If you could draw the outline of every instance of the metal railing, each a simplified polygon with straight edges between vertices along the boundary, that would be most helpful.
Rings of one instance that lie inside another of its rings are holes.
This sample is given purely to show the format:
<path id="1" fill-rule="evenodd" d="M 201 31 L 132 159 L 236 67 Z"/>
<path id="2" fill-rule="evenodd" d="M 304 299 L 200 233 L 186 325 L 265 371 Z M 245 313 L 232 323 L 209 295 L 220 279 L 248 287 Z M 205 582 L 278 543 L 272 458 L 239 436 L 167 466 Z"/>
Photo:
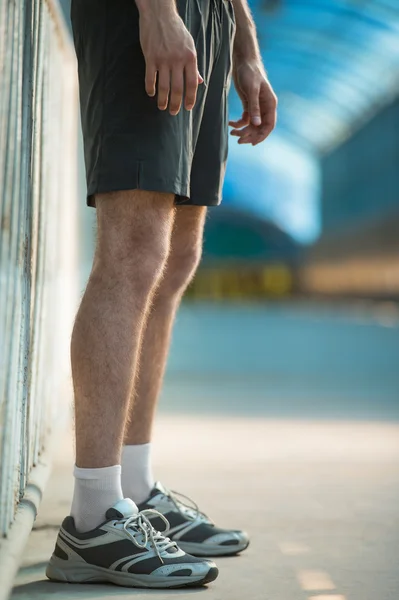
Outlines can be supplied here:
<path id="1" fill-rule="evenodd" d="M 0 0 L 0 535 L 5 537 L 13 520 L 18 500 L 22 498 L 31 469 L 37 462 L 57 421 L 65 415 L 70 397 L 69 356 L 69 335 L 77 298 L 76 126 L 77 106 L 76 70 L 74 53 L 56 0 Z"/>

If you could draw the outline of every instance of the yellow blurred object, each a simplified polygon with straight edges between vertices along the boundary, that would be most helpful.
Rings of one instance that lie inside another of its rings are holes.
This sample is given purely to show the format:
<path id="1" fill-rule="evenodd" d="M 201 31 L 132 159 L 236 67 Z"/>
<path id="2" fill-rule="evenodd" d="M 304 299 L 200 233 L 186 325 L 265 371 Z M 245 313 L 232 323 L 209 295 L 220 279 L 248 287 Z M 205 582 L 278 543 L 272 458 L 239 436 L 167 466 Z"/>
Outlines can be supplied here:
<path id="1" fill-rule="evenodd" d="M 399 292 L 399 263 L 395 255 L 390 258 L 384 256 L 372 258 L 353 258 L 336 261 L 321 261 L 304 267 L 300 272 L 300 278 L 304 292 L 334 295 L 347 295 L 388 296 L 397 296 Z"/>
<path id="2" fill-rule="evenodd" d="M 205 267 L 200 269 L 186 294 L 186 298 L 218 301 L 226 299 L 233 300 L 278 297 L 286 297 L 291 295 L 293 291 L 293 275 L 291 267 L 283 264 L 269 264 L 271 265 L 216 267 Z"/>

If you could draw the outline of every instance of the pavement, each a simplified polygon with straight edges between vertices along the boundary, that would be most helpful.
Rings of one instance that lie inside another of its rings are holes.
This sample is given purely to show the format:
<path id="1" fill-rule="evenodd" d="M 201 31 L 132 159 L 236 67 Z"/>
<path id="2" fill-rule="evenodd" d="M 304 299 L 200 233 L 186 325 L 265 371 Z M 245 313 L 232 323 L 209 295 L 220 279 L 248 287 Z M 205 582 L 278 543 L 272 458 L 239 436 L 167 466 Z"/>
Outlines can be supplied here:
<path id="1" fill-rule="evenodd" d="M 92 598 L 115 600 L 122 597 L 170 599 L 193 596 L 214 600 L 399 600 L 399 440 L 397 351 L 399 347 L 398 322 L 368 316 L 327 314 L 325 310 L 295 313 L 290 309 L 252 310 L 235 312 L 223 309 L 183 310 L 179 317 L 167 380 L 154 438 L 155 475 L 169 487 L 192 497 L 219 525 L 247 529 L 252 539 L 249 549 L 238 557 L 217 559 L 221 576 L 206 588 L 177 591 L 143 591 L 99 585 L 70 585 L 47 582 L 44 575 L 45 565 L 53 549 L 59 524 L 69 510 L 72 491 L 73 442 L 70 429 L 57 439 L 54 455 L 54 468 L 11 595 L 14 600 Z M 195 355 L 195 360 L 187 361 L 187 352 Z"/>
<path id="2" fill-rule="evenodd" d="M 16 600 L 56 597 L 61 600 L 99 598 L 109 600 L 131 595 L 139 600 L 154 596 L 160 600 L 198 595 L 211 600 L 306 600 L 397 600 L 399 595 L 399 572 L 397 568 L 399 553 L 399 426 L 385 423 L 301 422 L 258 419 L 163 416 L 159 421 L 155 437 L 155 462 L 157 475 L 164 483 L 193 497 L 208 514 L 222 525 L 244 528 L 250 533 L 252 544 L 240 557 L 217 559 L 221 574 L 218 580 L 204 589 L 177 591 L 156 591 L 128 590 L 97 585 L 67 585 L 48 582 L 44 576 L 45 565 L 52 551 L 59 523 L 68 512 L 72 491 L 72 442 L 67 437 L 60 446 L 51 480 L 47 487 L 36 524 L 30 538 L 12 596 Z"/>

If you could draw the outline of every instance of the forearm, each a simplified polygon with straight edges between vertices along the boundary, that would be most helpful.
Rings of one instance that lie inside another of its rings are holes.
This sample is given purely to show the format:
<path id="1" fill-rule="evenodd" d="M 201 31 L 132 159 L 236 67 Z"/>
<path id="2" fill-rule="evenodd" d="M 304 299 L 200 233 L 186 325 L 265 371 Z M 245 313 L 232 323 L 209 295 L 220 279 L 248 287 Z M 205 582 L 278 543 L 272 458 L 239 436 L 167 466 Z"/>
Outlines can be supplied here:
<path id="1" fill-rule="evenodd" d="M 249 8 L 247 0 L 232 0 L 234 8 L 236 20 L 236 31 L 234 43 L 234 58 L 240 60 L 244 60 L 248 62 L 257 61 L 261 61 L 261 56 L 256 31 L 256 27 Z"/>
<path id="2" fill-rule="evenodd" d="M 143 16 L 157 14 L 177 14 L 176 0 L 135 0 L 137 6 L 140 14 Z"/>

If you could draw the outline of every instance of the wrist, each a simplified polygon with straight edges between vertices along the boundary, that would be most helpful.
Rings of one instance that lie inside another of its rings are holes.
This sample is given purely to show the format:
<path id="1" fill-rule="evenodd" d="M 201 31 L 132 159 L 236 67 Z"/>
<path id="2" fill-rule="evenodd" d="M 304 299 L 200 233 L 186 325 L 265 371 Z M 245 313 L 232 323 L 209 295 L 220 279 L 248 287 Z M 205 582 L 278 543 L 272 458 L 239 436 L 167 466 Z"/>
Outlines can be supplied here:
<path id="1" fill-rule="evenodd" d="M 233 59 L 235 64 L 244 64 L 255 65 L 262 61 L 259 53 L 256 48 L 249 49 L 249 48 L 243 49 L 239 47 L 233 49 Z"/>
<path id="2" fill-rule="evenodd" d="M 263 63 L 259 50 L 255 47 L 251 49 L 246 48 L 244 51 L 240 48 L 234 49 L 233 52 L 233 63 L 235 68 L 243 66 L 248 66 L 254 69 L 264 70 Z"/>
<path id="3" fill-rule="evenodd" d="M 261 75 L 264 79 L 268 79 L 267 73 L 263 64 L 261 57 L 253 56 L 233 56 L 233 68 L 235 73 L 239 76 L 241 71 L 248 71 L 254 74 Z"/>

